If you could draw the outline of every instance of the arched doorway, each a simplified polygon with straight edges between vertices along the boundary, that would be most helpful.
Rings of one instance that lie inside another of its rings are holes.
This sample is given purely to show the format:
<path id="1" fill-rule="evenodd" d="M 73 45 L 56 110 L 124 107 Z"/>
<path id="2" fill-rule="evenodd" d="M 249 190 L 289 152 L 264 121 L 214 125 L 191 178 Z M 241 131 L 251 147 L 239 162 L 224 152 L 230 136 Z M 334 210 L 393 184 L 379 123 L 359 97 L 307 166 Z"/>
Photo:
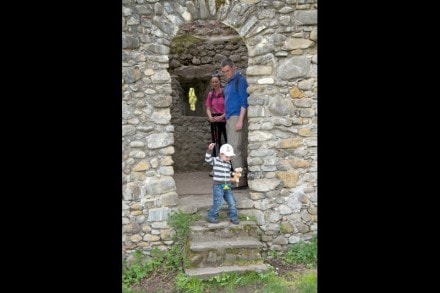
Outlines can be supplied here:
<path id="1" fill-rule="evenodd" d="M 211 89 L 210 81 L 212 73 L 220 71 L 220 62 L 227 57 L 231 58 L 242 73 L 245 74 L 248 62 L 247 48 L 244 42 L 235 30 L 219 22 L 211 21 L 196 21 L 182 26 L 170 45 L 169 72 L 171 77 L 172 89 L 171 123 L 174 127 L 174 146 L 175 150 L 173 157 L 175 173 L 201 171 L 206 171 L 206 178 L 209 179 L 208 174 L 210 167 L 204 161 L 204 156 L 208 145 L 211 141 L 210 126 L 206 113 L 205 102 L 208 93 Z M 191 109 L 189 95 L 190 90 L 194 90 L 197 100 L 193 109 Z M 245 130 L 243 149 L 244 157 L 247 158 L 247 126 Z M 222 85 L 226 83 L 222 77 Z"/>

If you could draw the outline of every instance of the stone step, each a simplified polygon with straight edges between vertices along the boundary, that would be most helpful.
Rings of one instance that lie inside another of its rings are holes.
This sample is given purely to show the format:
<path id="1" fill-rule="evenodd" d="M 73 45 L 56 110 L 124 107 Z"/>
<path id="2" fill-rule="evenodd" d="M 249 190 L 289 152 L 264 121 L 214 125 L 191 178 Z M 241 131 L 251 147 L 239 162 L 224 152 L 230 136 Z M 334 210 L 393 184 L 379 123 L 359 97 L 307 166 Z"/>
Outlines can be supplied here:
<path id="1" fill-rule="evenodd" d="M 260 241 L 250 238 L 240 238 L 236 239 L 226 239 L 220 240 L 218 239 L 210 241 L 201 241 L 191 242 L 186 257 L 189 261 L 188 268 L 217 267 L 235 265 L 255 264 L 264 262 L 261 255 L 261 248 L 263 245 Z"/>
<path id="2" fill-rule="evenodd" d="M 253 271 L 260 273 L 265 273 L 270 270 L 270 266 L 266 264 L 251 264 L 242 266 L 238 265 L 224 266 L 208 267 L 198 268 L 189 268 L 185 269 L 185 274 L 190 277 L 196 277 L 200 279 L 206 280 L 212 277 L 220 275 L 224 273 L 241 273 Z"/>
<path id="3" fill-rule="evenodd" d="M 190 238 L 194 241 L 203 241 L 219 239 L 228 239 L 242 237 L 251 237 L 256 239 L 260 239 L 261 232 L 254 221 L 242 221 L 237 225 L 232 224 L 228 221 L 221 221 L 217 224 L 209 223 L 205 221 L 195 221 L 190 227 Z"/>
<path id="4" fill-rule="evenodd" d="M 203 279 L 229 272 L 244 272 L 249 271 L 264 272 L 269 269 L 265 264 L 261 254 L 264 244 L 260 241 L 262 232 L 254 221 L 246 220 L 240 220 L 239 225 L 230 224 L 227 214 L 227 206 L 224 206 L 219 214 L 220 223 L 208 223 L 206 220 L 207 210 L 200 210 L 201 205 L 200 203 L 196 212 L 202 216 L 202 220 L 191 223 L 185 259 L 189 260 L 184 270 L 188 276 L 195 276 Z"/>
<path id="5" fill-rule="evenodd" d="M 205 194 L 189 194 L 185 195 L 179 194 L 179 208 L 182 212 L 186 213 L 191 214 L 195 213 L 199 211 L 203 211 L 207 212 L 213 205 L 212 191 L 211 188 L 207 189 Z M 253 202 L 250 198 L 248 189 L 243 190 L 237 190 L 233 191 L 234 195 L 236 199 L 236 206 L 238 210 L 243 209 L 249 209 L 253 207 Z M 224 201 L 221 210 L 227 210 L 228 207 L 226 202 Z"/>
<path id="6" fill-rule="evenodd" d="M 194 252 L 214 250 L 238 249 L 241 248 L 260 248 L 264 245 L 261 242 L 252 238 L 245 239 L 241 238 L 236 238 L 234 239 L 217 239 L 209 241 L 191 241 L 190 250 Z"/>

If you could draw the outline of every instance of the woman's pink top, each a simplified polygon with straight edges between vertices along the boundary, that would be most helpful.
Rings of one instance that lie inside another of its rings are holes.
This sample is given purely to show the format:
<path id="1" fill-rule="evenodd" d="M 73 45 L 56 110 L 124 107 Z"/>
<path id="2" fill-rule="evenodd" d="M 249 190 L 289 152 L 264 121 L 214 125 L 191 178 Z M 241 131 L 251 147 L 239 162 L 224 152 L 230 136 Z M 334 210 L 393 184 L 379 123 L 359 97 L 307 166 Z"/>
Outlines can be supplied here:
<path id="1" fill-rule="evenodd" d="M 211 108 L 211 112 L 213 116 L 218 116 L 222 114 L 224 114 L 225 109 L 224 100 L 225 102 L 223 91 L 217 94 L 212 89 L 208 94 L 208 96 L 205 103 L 206 107 L 210 107 Z M 223 119 L 219 121 L 223 122 L 227 121 L 223 118 Z"/>

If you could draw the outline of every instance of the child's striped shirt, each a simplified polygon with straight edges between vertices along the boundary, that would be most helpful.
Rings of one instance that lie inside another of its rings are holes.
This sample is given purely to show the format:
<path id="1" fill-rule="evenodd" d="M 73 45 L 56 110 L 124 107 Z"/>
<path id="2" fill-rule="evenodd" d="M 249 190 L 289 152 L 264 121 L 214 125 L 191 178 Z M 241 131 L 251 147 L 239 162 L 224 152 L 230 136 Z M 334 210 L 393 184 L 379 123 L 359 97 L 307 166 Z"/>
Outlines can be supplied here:
<path id="1" fill-rule="evenodd" d="M 231 173 L 231 163 L 226 161 L 224 161 L 219 157 L 212 157 L 212 151 L 208 150 L 205 155 L 205 161 L 208 163 L 213 166 L 213 180 L 215 184 L 221 184 L 230 183 Z"/>

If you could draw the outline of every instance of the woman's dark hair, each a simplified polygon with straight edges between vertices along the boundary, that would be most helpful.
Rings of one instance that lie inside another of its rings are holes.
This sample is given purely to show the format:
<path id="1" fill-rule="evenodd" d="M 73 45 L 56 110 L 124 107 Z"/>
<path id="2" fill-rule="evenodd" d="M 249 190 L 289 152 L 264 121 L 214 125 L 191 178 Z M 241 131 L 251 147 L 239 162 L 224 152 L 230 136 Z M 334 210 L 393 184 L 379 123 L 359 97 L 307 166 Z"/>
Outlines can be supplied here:
<path id="1" fill-rule="evenodd" d="M 221 76 L 218 72 L 219 71 L 216 71 L 212 73 L 211 76 L 211 80 L 214 77 L 218 78 L 220 85 L 220 86 L 222 89 Z M 215 90 L 216 89 L 212 88 L 212 91 L 214 95 L 214 97 L 216 97 L 215 94 Z"/>

